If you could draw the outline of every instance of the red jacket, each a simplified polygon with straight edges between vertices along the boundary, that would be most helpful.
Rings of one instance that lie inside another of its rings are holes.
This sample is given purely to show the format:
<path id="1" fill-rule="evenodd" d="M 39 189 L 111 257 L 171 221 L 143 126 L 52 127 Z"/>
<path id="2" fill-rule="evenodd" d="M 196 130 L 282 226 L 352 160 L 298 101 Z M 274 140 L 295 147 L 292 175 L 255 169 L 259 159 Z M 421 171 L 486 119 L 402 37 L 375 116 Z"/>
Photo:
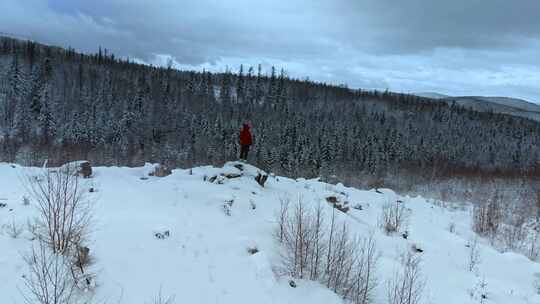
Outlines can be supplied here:
<path id="1" fill-rule="evenodd" d="M 250 129 L 249 126 L 250 125 L 244 124 L 243 128 L 240 133 L 239 140 L 240 138 L 240 145 L 251 145 L 252 143 L 252 136 L 249 129 Z"/>

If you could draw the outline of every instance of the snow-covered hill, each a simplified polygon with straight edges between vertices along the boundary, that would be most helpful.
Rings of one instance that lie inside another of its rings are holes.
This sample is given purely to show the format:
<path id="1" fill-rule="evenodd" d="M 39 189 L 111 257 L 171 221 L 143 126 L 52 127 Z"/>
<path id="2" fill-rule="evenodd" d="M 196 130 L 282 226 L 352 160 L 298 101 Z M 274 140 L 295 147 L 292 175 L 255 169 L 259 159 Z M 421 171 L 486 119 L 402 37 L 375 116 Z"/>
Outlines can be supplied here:
<path id="1" fill-rule="evenodd" d="M 504 97 L 489 97 L 468 96 L 464 97 L 450 97 L 443 100 L 450 102 L 454 101 L 461 105 L 471 108 L 478 111 L 491 111 L 497 113 L 508 114 L 518 116 L 540 121 L 540 105 L 529 102 L 524 100 Z"/>
<path id="2" fill-rule="evenodd" d="M 450 96 L 434 92 L 421 92 L 419 93 L 414 93 L 414 95 L 427 98 L 436 99 L 442 99 L 450 97 Z"/>
<path id="3" fill-rule="evenodd" d="M 347 222 L 352 231 L 363 237 L 374 232 L 380 257 L 377 273 L 379 283 L 373 303 L 387 303 L 386 288 L 398 264 L 398 257 L 415 246 L 422 249 L 422 272 L 426 282 L 425 303 L 449 304 L 482 303 L 481 294 L 487 295 L 484 303 L 540 303 L 540 296 L 535 288 L 536 273 L 540 273 L 540 265 L 518 254 L 498 252 L 480 239 L 480 260 L 477 271 L 468 271 L 470 250 L 467 246 L 474 237 L 470 227 L 470 213 L 466 206 L 431 201 L 418 197 L 402 197 L 387 189 L 365 191 L 311 180 L 270 177 L 263 189 L 254 179 L 258 169 L 245 164 L 243 172 L 235 167 L 236 163 L 228 163 L 223 168 L 200 167 L 189 170 L 173 170 L 173 174 L 164 178 L 148 177 L 151 166 L 136 168 L 94 167 L 94 178 L 82 180 L 85 188 L 94 188 L 95 192 L 89 194 L 95 201 L 95 218 L 89 245 L 93 259 L 90 271 L 96 275 L 96 285 L 93 303 L 149 303 L 160 289 L 164 295 L 176 295 L 176 303 L 269 303 L 320 304 L 343 303 L 339 297 L 318 283 L 296 280 L 296 288 L 290 287 L 289 278 L 276 276 L 274 270 L 280 259 L 280 247 L 273 235 L 276 228 L 276 218 L 282 198 L 299 199 L 310 205 L 322 204 L 326 217 L 336 210 L 325 199 L 330 196 L 349 203 L 349 213 L 337 212 L 338 220 Z M 26 194 L 21 181 L 23 176 L 36 173 L 40 169 L 0 164 L 0 202 L 7 205 L 0 209 L 0 224 L 4 231 L 0 235 L 0 303 L 22 303 L 25 290 L 22 279 L 28 270 L 21 256 L 31 248 L 30 233 L 26 230 L 18 238 L 12 238 L 5 230 L 13 223 L 24 224 L 37 213 L 33 205 L 24 205 L 21 200 Z M 378 226 L 383 204 L 402 200 L 409 212 L 408 239 L 400 235 L 386 235 Z M 236 178 L 210 178 L 222 173 L 243 174 Z M 170 237 L 163 239 L 155 238 L 155 232 L 170 231 Z M 255 247 L 259 250 L 252 256 L 247 249 Z"/>
<path id="4" fill-rule="evenodd" d="M 518 116 L 540 121 L 540 105 L 524 100 L 516 98 L 502 97 L 469 96 L 449 96 L 437 93 L 429 92 L 422 93 L 416 93 L 417 96 L 429 98 L 444 101 L 450 103 L 455 102 L 460 105 L 470 108 L 477 111 L 487 112 L 487 111 Z"/>

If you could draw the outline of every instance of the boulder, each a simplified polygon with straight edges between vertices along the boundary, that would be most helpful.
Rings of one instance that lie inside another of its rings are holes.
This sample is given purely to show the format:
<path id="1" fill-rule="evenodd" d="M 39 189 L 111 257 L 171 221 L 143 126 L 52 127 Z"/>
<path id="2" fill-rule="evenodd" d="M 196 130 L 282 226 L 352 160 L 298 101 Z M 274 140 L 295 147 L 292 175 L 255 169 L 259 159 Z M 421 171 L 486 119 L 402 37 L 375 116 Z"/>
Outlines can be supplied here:
<path id="1" fill-rule="evenodd" d="M 417 244 L 413 244 L 411 247 L 412 251 L 418 253 L 422 253 L 425 251 Z"/>
<path id="2" fill-rule="evenodd" d="M 164 165 L 160 164 L 155 167 L 154 171 L 149 173 L 150 176 L 163 177 L 167 176 L 172 174 L 172 170 L 168 167 Z"/>
<path id="3" fill-rule="evenodd" d="M 154 232 L 154 238 L 162 240 L 168 238 L 170 235 L 170 231 L 168 230 L 163 230 L 165 231 Z"/>
<path id="4" fill-rule="evenodd" d="M 89 161 L 81 160 L 83 161 L 75 161 L 67 163 L 61 166 L 59 172 L 70 175 L 78 175 L 83 177 L 84 178 L 90 178 L 93 172 L 92 167 Z"/>
<path id="5" fill-rule="evenodd" d="M 225 182 L 225 180 L 238 178 L 242 177 L 242 174 L 234 173 L 222 173 L 219 175 L 215 175 L 210 177 L 208 180 L 211 183 L 224 184 Z"/>
<path id="6" fill-rule="evenodd" d="M 234 167 L 241 171 L 245 170 L 244 169 L 244 165 L 242 164 L 234 164 Z"/>
<path id="7" fill-rule="evenodd" d="M 336 196 L 330 196 L 326 198 L 326 200 L 328 203 L 335 204 L 339 201 L 338 200 Z"/>
<path id="8" fill-rule="evenodd" d="M 328 196 L 330 197 L 326 197 L 326 201 L 330 204 L 334 206 L 333 207 L 344 213 L 347 213 L 350 209 L 347 201 L 343 202 L 344 203 L 340 202 L 336 196 Z"/>
<path id="9" fill-rule="evenodd" d="M 221 175 L 225 177 L 228 179 L 240 178 L 242 175 L 243 174 L 231 173 L 225 173 Z"/>
<path id="10" fill-rule="evenodd" d="M 265 184 L 268 178 L 268 175 L 264 175 L 259 172 L 257 176 L 256 175 L 255 179 L 260 186 L 263 187 L 264 187 Z"/>
<path id="11" fill-rule="evenodd" d="M 85 162 L 81 162 L 79 165 L 78 173 L 84 178 L 88 178 L 91 177 L 93 170 L 92 172 L 92 168 L 90 162 L 86 161 Z"/>
<path id="12" fill-rule="evenodd" d="M 248 247 L 248 249 L 247 250 L 250 255 L 253 255 L 259 252 L 259 249 L 255 246 L 251 246 L 253 247 Z"/>

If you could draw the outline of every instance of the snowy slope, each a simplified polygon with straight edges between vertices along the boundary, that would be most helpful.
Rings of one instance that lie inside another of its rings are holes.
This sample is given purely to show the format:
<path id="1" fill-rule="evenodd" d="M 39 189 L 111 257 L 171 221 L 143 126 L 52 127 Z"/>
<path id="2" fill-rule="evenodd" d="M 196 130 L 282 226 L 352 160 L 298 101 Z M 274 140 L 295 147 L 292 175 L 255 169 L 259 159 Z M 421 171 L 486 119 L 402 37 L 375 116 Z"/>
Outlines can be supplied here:
<path id="1" fill-rule="evenodd" d="M 434 92 L 421 92 L 419 93 L 414 93 L 414 95 L 427 98 L 436 99 L 442 99 L 450 97 L 450 96 Z"/>
<path id="2" fill-rule="evenodd" d="M 315 282 L 297 281 L 298 288 L 290 288 L 287 278 L 278 278 L 272 268 L 279 262 L 278 245 L 272 237 L 281 197 L 290 197 L 293 201 L 301 197 L 304 202 L 312 204 L 322 203 L 329 215 L 333 208 L 324 201 L 329 194 L 345 198 L 353 205 L 362 204 L 363 210 L 352 209 L 348 214 L 338 213 L 340 220 L 347 221 L 354 232 L 365 236 L 374 230 L 381 257 L 378 272 L 379 282 L 375 303 L 386 303 L 386 281 L 392 277 L 399 255 L 415 244 L 423 248 L 423 272 L 427 282 L 426 303 L 448 304 L 481 303 L 469 295 L 483 278 L 487 284 L 488 303 L 540 303 L 534 287 L 535 273 L 540 273 L 540 266 L 517 254 L 497 252 L 481 240 L 481 260 L 477 275 L 467 270 L 467 244 L 472 236 L 468 208 L 445 208 L 419 197 L 401 197 L 386 189 L 381 193 L 325 184 L 314 180 L 295 180 L 272 176 L 263 189 L 252 178 L 258 169 L 248 166 L 244 177 L 227 180 L 222 184 L 209 183 L 205 178 L 222 172 L 241 173 L 230 163 L 223 168 L 201 167 L 191 170 L 174 170 L 172 175 L 162 178 L 152 177 L 142 181 L 151 168 L 94 168 L 94 177 L 84 181 L 85 187 L 93 187 L 99 191 L 91 194 L 95 199 L 95 225 L 90 246 L 94 261 L 91 269 L 97 276 L 97 286 L 94 297 L 95 303 L 148 303 L 160 289 L 167 295 L 175 295 L 178 303 L 270 303 L 321 304 L 342 303 L 339 297 Z M 20 292 L 24 290 L 21 278 L 27 270 L 20 255 L 31 247 L 27 231 L 15 240 L 3 232 L 0 236 L 0 303 L 24 303 Z M 23 188 L 20 180 L 25 173 L 40 170 L 0 164 L 0 201 L 9 205 L 0 209 L 0 227 L 13 221 L 23 224 L 35 213 L 33 207 L 22 205 Z M 407 241 L 399 236 L 387 236 L 377 227 L 382 203 L 402 199 L 410 210 L 409 237 Z M 171 231 L 171 236 L 163 240 L 156 239 L 153 234 L 164 229 Z M 223 210 L 225 202 L 234 200 L 228 217 Z M 254 245 L 261 251 L 251 256 L 246 250 Z M 447 227 L 455 222 L 455 232 L 451 233 Z"/>
<path id="3" fill-rule="evenodd" d="M 449 96 L 432 92 L 425 92 L 421 93 L 415 93 L 417 96 L 439 100 L 451 103 L 455 101 L 458 104 L 472 109 L 478 111 L 487 112 L 487 111 L 518 116 L 540 121 L 540 105 L 524 100 L 515 98 L 503 97 L 466 96 Z"/>
<path id="4" fill-rule="evenodd" d="M 444 100 L 450 102 L 455 101 L 459 104 L 473 109 L 479 111 L 491 111 L 496 113 L 500 113 L 513 115 L 527 118 L 540 121 L 540 105 L 529 102 L 524 100 L 504 97 L 489 97 L 468 96 L 464 97 L 451 97 Z"/>

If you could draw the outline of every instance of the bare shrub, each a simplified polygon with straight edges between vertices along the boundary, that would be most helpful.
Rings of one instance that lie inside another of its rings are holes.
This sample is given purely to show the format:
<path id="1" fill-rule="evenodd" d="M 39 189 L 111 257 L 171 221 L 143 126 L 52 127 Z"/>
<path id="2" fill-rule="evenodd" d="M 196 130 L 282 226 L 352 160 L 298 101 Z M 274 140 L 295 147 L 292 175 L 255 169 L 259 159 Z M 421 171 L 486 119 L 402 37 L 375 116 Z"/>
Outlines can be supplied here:
<path id="1" fill-rule="evenodd" d="M 518 250 L 522 245 L 527 237 L 527 229 L 526 225 L 527 221 L 527 217 L 524 213 L 517 210 L 510 210 L 506 216 L 506 223 L 500 225 L 498 237 L 501 239 L 505 250 Z"/>
<path id="2" fill-rule="evenodd" d="M 88 272 L 85 268 L 92 262 L 92 258 L 90 254 L 90 248 L 84 246 L 80 243 L 77 243 L 70 251 L 70 257 L 69 264 L 71 272 L 72 277 L 76 284 L 79 288 L 84 290 L 88 290 L 94 287 L 95 283 L 95 279 L 93 274 Z"/>
<path id="3" fill-rule="evenodd" d="M 288 198 L 281 198 L 280 201 L 280 210 L 277 218 L 278 222 L 278 230 L 276 233 L 276 238 L 277 236 L 279 243 L 283 242 L 285 234 L 285 226 L 288 220 L 288 212 L 290 201 Z"/>
<path id="4" fill-rule="evenodd" d="M 29 177 L 26 184 L 29 194 L 36 203 L 39 212 L 38 225 L 38 233 L 41 239 L 45 241 L 52 248 L 54 253 L 66 253 L 75 241 L 83 239 L 88 231 L 91 215 L 91 205 L 85 194 L 88 193 L 79 186 L 79 179 L 78 175 L 69 174 L 72 170 L 67 168 L 56 171 L 47 168 L 38 178 Z"/>
<path id="5" fill-rule="evenodd" d="M 456 225 L 454 221 L 450 222 L 448 225 L 448 229 L 450 233 L 455 233 L 456 227 Z"/>
<path id="6" fill-rule="evenodd" d="M 360 246 L 360 252 L 354 268 L 352 282 L 350 291 L 350 296 L 347 297 L 354 303 L 361 304 L 366 304 L 372 301 L 373 294 L 378 284 L 378 281 L 375 275 L 375 271 L 379 256 L 376 247 L 376 243 L 373 232 L 370 236 L 362 240 Z"/>
<path id="7" fill-rule="evenodd" d="M 38 220 L 36 219 L 30 220 L 32 219 L 28 219 L 26 223 L 26 225 L 28 232 L 32 235 L 31 240 L 35 240 L 39 238 L 38 227 Z"/>
<path id="8" fill-rule="evenodd" d="M 50 251 L 48 244 L 40 240 L 37 247 L 33 247 L 31 253 L 24 258 L 29 268 L 29 274 L 23 277 L 25 286 L 28 292 L 23 294 L 26 304 L 69 304 L 73 302 L 73 296 L 75 288 L 75 284 L 71 277 L 68 263 L 65 256 Z"/>
<path id="9" fill-rule="evenodd" d="M 290 201 L 286 199 L 282 201 L 280 212 L 277 217 L 276 238 L 281 244 L 282 248 L 280 271 L 284 274 L 296 278 L 313 280 L 325 285 L 330 289 L 355 304 L 366 304 L 371 300 L 372 294 L 377 284 L 375 273 L 378 257 L 375 240 L 373 234 L 364 239 L 353 236 L 345 222 L 341 224 L 337 223 L 335 209 L 332 209 L 331 221 L 327 226 L 324 220 L 325 216 L 321 203 L 314 208 L 310 208 L 300 200 L 294 206 L 290 206 Z"/>
<path id="10" fill-rule="evenodd" d="M 535 203 L 536 215 L 535 213 L 536 221 L 539 222 L 540 222 L 540 186 L 538 190 L 537 188 L 535 191 L 536 193 L 534 203 Z"/>
<path id="11" fill-rule="evenodd" d="M 282 254 L 283 268 L 287 275 L 297 278 L 306 278 L 313 279 L 312 276 L 320 272 L 318 268 L 320 265 L 321 251 L 317 256 L 316 249 L 316 235 L 315 231 L 321 231 L 320 227 L 317 228 L 311 211 L 307 209 L 304 203 L 300 200 L 294 206 L 293 213 L 289 215 L 288 207 L 289 205 L 289 200 L 283 200 L 278 220 L 279 224 L 277 233 L 278 239 L 282 244 L 285 249 Z"/>
<path id="12" fill-rule="evenodd" d="M 345 294 L 350 287 L 348 283 L 351 277 L 351 271 L 355 265 L 354 264 L 356 259 L 355 255 L 357 246 L 355 240 L 351 236 L 347 225 L 344 222 L 341 226 L 336 228 L 332 227 L 330 232 L 334 234 L 328 244 L 328 251 L 325 276 L 326 286 L 338 294 L 342 295 Z"/>
<path id="13" fill-rule="evenodd" d="M 14 220 L 9 223 L 4 225 L 4 230 L 7 234 L 9 236 L 14 239 L 18 238 L 23 231 L 23 227 L 15 221 Z"/>
<path id="14" fill-rule="evenodd" d="M 540 254 L 540 226 L 539 228 L 538 226 L 533 228 L 528 237 L 526 244 L 525 252 L 528 258 L 532 260 L 537 260 Z"/>
<path id="15" fill-rule="evenodd" d="M 476 270 L 478 265 L 481 261 L 480 250 L 477 237 L 475 237 L 471 239 L 467 245 L 468 249 L 468 260 L 467 269 L 472 272 Z"/>
<path id="16" fill-rule="evenodd" d="M 153 298 L 149 304 L 174 304 L 175 302 L 175 297 L 174 295 L 168 296 L 163 295 L 163 294 L 161 287 L 157 295 Z"/>
<path id="17" fill-rule="evenodd" d="M 533 286 L 537 294 L 540 294 L 540 273 L 534 273 L 534 277 Z"/>
<path id="18" fill-rule="evenodd" d="M 492 196 L 488 199 L 477 204 L 473 208 L 473 230 L 477 233 L 483 236 L 491 236 L 495 235 L 498 231 L 502 222 L 503 218 L 501 203 L 502 198 L 496 190 Z"/>
<path id="19" fill-rule="evenodd" d="M 399 232 L 403 228 L 406 223 L 407 219 L 407 214 L 406 209 L 403 202 L 397 201 L 393 203 L 388 202 L 383 205 L 379 224 L 384 231 L 388 234 Z"/>
<path id="20" fill-rule="evenodd" d="M 413 253 L 409 252 L 401 256 L 401 266 L 399 270 L 397 270 L 393 278 L 388 283 L 387 295 L 389 304 L 417 304 L 422 301 L 423 293 L 425 286 L 425 282 L 421 270 L 421 258 Z"/>

